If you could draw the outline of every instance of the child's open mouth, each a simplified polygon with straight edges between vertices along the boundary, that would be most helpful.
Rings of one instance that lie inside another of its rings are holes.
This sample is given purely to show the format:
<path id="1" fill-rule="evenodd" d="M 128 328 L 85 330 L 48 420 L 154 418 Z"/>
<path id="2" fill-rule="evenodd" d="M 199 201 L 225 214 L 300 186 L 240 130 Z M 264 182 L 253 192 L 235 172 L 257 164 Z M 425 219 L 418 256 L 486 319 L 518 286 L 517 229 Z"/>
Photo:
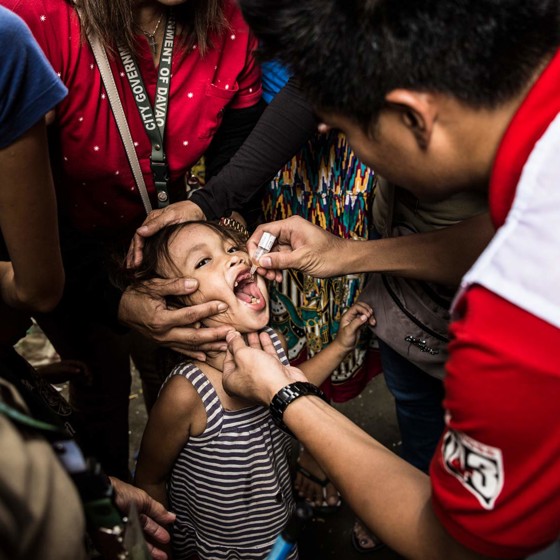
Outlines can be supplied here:
<path id="1" fill-rule="evenodd" d="M 241 272 L 234 283 L 234 293 L 237 298 L 255 310 L 260 311 L 266 307 L 266 302 L 257 284 L 253 275 L 251 275 L 249 271 Z"/>

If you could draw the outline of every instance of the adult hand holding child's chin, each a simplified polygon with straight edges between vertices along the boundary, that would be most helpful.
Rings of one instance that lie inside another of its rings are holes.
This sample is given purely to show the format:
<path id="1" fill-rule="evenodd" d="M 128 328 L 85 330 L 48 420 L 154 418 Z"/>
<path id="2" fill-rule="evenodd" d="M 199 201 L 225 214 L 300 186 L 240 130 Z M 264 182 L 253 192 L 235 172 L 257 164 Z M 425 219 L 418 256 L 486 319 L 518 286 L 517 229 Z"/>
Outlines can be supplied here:
<path id="1" fill-rule="evenodd" d="M 305 375 L 297 368 L 290 366 L 284 366 L 280 361 L 269 335 L 265 333 L 251 333 L 247 335 L 248 345 L 239 332 L 234 331 L 227 334 L 228 349 L 224 363 L 222 380 L 224 388 L 227 392 L 268 406 L 276 393 L 285 386 L 296 381 L 307 381 Z"/>

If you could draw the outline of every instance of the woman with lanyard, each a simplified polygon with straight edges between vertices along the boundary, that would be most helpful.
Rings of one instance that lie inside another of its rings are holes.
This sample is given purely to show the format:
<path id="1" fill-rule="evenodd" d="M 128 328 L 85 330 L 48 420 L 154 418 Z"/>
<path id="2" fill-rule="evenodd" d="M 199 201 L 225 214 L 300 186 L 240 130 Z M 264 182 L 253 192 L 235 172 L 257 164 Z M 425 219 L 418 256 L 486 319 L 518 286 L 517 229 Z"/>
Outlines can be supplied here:
<path id="1" fill-rule="evenodd" d="M 252 54 L 256 46 L 233 0 L 186 1 L 182 0 L 80 0 L 75 4 L 62 0 L 0 0 L 25 20 L 52 65 L 70 91 L 67 98 L 57 106 L 50 131 L 51 158 L 61 215 L 61 239 L 67 282 L 64 299 L 54 312 L 37 318 L 62 357 L 85 361 L 94 375 L 90 385 L 79 379 L 71 381 L 70 401 L 83 420 L 82 442 L 98 457 L 108 473 L 126 479 L 128 472 L 128 413 L 130 336 L 119 328 L 116 318 L 121 295 L 109 283 L 107 267 L 116 246 L 125 248 L 150 207 L 159 208 L 185 197 L 185 175 L 204 154 L 207 177 L 213 175 L 232 156 L 262 112 L 260 74 Z M 108 55 L 110 71 L 120 100 L 147 194 L 142 197 L 115 120 L 109 96 L 87 37 L 93 38 Z M 143 342 L 135 345 L 144 351 L 152 346 Z"/>

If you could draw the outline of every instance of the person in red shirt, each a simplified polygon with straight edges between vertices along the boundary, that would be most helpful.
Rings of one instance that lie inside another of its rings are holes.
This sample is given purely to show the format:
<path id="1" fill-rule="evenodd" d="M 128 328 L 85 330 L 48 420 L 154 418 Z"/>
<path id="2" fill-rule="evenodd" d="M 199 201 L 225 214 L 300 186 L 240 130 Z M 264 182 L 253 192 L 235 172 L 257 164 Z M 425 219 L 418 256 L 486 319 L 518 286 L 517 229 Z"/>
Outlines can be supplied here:
<path id="1" fill-rule="evenodd" d="M 243 141 L 262 112 L 260 71 L 252 53 L 257 46 L 233 0 L 212 0 L 194 3 L 183 0 L 79 0 L 76 4 L 62 0 L 0 0 L 0 4 L 22 16 L 56 72 L 68 89 L 68 96 L 56 106 L 49 132 L 52 165 L 59 205 L 61 241 L 67 282 L 63 301 L 54 312 L 37 318 L 62 357 L 84 361 L 93 373 L 93 384 L 72 380 L 71 402 L 85 419 L 84 439 L 109 473 L 126 479 L 128 464 L 128 397 L 130 382 L 128 341 L 124 333 L 115 331 L 118 306 L 127 304 L 108 281 L 107 266 L 115 247 L 125 247 L 145 217 L 147 208 L 136 184 L 86 32 L 97 37 L 109 55 L 110 67 L 128 124 L 152 208 L 185 198 L 185 175 L 204 154 L 207 178 L 216 173 Z M 226 331 L 217 329 L 208 336 L 223 339 Z M 211 302 L 206 306 L 216 310 L 219 302 Z"/>
<path id="2" fill-rule="evenodd" d="M 463 190 L 487 190 L 496 236 L 464 277 L 453 307 L 450 351 L 445 382 L 446 429 L 433 458 L 429 477 L 408 465 L 318 398 L 298 369 L 282 367 L 272 355 L 268 338 L 249 337 L 248 344 L 237 334 L 228 334 L 230 354 L 223 373 L 226 390 L 268 404 L 277 423 L 290 429 L 311 452 L 357 514 L 391 547 L 408 558 L 521 558 L 555 543 L 560 536 L 560 427 L 557 410 L 560 374 L 556 351 L 560 343 L 560 229 L 560 98 L 557 93 L 560 78 L 560 5 L 545 0 L 438 2 L 423 0 L 396 3 L 385 0 L 348 4 L 325 0 L 239 0 L 246 19 L 262 42 L 265 52 L 290 66 L 327 125 L 343 130 L 360 159 L 419 198 L 439 199 Z M 297 217 L 259 226 L 248 243 L 252 255 L 264 230 L 278 237 L 277 249 L 260 260 L 259 272 L 272 279 L 281 268 L 295 268 L 319 277 L 366 271 L 375 266 L 370 243 L 335 238 Z"/>

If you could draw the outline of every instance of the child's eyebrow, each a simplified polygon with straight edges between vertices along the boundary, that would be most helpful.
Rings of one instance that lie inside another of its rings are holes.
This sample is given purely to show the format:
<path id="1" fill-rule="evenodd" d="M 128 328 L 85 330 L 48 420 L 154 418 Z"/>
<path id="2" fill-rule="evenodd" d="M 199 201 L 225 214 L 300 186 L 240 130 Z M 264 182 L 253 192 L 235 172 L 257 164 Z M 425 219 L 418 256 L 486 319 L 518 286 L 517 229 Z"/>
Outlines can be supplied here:
<path id="1" fill-rule="evenodd" d="M 204 242 L 202 242 L 195 245 L 189 249 L 183 257 L 182 260 L 183 263 L 186 264 L 188 263 L 190 257 L 196 253 L 198 251 L 202 251 L 206 249 L 208 245 Z"/>
<path id="2" fill-rule="evenodd" d="M 187 254 L 187 255 L 198 250 L 201 250 L 207 247 L 207 244 L 203 242 L 201 243 L 199 243 L 190 248 Z"/>

